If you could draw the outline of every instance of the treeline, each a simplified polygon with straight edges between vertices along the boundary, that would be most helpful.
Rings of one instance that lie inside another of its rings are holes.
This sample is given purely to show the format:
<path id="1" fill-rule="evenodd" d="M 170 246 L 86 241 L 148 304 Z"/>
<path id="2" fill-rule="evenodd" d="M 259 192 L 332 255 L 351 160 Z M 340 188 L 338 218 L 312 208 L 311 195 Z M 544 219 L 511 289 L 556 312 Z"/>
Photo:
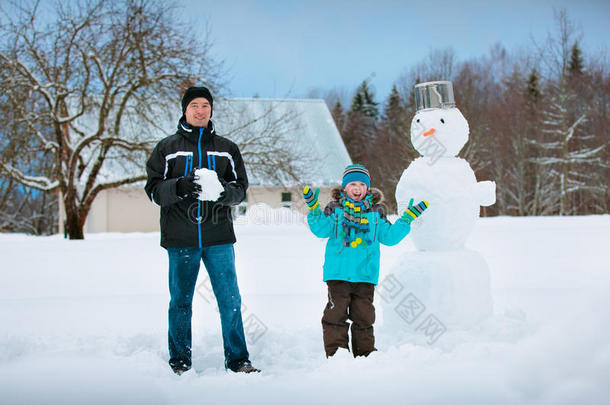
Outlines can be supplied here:
<path id="1" fill-rule="evenodd" d="M 608 143 L 610 132 L 610 78 L 607 61 L 600 56 L 583 54 L 581 43 L 564 12 L 556 15 L 558 30 L 542 44 L 533 44 L 530 50 L 512 56 L 500 45 L 494 46 L 487 56 L 458 63 L 452 50 L 436 50 L 397 80 L 388 97 L 383 103 L 378 102 L 368 80 L 363 81 L 354 93 L 350 106 L 343 106 L 336 93 L 329 92 L 326 98 L 337 126 L 353 161 L 365 164 L 371 172 L 373 183 L 384 191 L 393 209 L 395 187 L 403 171 L 418 154 L 410 143 L 410 124 L 415 112 L 413 86 L 417 83 L 436 80 L 449 80 L 453 82 L 456 104 L 469 122 L 471 138 L 459 155 L 470 163 L 479 180 L 493 180 L 497 182 L 497 203 L 483 211 L 483 215 L 577 215 L 610 213 L 610 149 Z"/>

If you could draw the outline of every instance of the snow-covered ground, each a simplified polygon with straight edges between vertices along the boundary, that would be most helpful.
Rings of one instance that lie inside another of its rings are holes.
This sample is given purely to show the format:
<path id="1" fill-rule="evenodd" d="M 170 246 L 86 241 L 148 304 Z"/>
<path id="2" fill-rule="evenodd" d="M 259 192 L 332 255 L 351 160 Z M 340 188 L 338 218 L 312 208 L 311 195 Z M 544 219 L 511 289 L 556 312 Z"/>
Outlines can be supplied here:
<path id="1" fill-rule="evenodd" d="M 0 291 L 0 404 L 164 403 L 320 403 L 593 404 L 609 403 L 610 383 L 610 216 L 558 218 L 481 218 L 466 246 L 481 253 L 490 265 L 495 316 L 472 331 L 448 330 L 431 346 L 416 333 L 399 335 L 383 324 L 383 315 L 378 304 L 377 353 L 368 358 L 324 358 L 320 320 L 327 294 L 320 275 L 324 242 L 313 237 L 302 223 L 280 224 L 237 224 L 237 266 L 251 359 L 264 372 L 257 375 L 238 375 L 224 371 L 219 320 L 206 283 L 203 266 L 194 303 L 193 324 L 193 370 L 178 378 L 167 367 L 167 256 L 158 243 L 158 234 L 89 234 L 86 241 L 67 241 L 58 236 L 0 235 L 1 278 Z M 382 280 L 405 249 L 415 249 L 408 238 L 396 247 L 382 247 Z"/>

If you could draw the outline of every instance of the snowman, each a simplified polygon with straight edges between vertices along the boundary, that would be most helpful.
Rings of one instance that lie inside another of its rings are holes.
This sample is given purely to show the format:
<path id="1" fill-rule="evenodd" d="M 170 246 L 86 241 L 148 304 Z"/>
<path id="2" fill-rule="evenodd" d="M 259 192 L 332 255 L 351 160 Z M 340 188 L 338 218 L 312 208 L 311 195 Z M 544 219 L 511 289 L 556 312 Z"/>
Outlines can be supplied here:
<path id="1" fill-rule="evenodd" d="M 399 212 L 403 212 L 409 205 L 412 198 L 416 201 L 425 200 L 429 202 L 429 209 L 412 225 L 411 236 L 417 250 L 405 252 L 377 288 L 382 299 L 383 319 L 384 326 L 417 330 L 420 322 L 432 317 L 445 328 L 462 329 L 472 327 L 492 314 L 492 306 L 488 265 L 480 254 L 464 247 L 465 243 L 479 216 L 480 207 L 495 204 L 495 182 L 487 181 L 477 182 L 474 172 L 467 161 L 456 156 L 468 140 L 469 124 L 454 103 L 452 83 L 447 81 L 419 83 L 415 88 L 417 110 L 411 124 L 411 143 L 422 156 L 415 159 L 403 173 L 397 186 L 396 197 Z M 387 280 L 391 288 L 383 285 Z"/>

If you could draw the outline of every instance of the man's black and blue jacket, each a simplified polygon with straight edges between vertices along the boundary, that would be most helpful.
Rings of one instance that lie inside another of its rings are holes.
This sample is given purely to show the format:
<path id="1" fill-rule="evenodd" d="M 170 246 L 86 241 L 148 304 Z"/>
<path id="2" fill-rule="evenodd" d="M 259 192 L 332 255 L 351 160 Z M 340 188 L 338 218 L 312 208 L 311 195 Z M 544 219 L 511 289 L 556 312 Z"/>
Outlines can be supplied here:
<path id="1" fill-rule="evenodd" d="M 202 247 L 236 242 L 230 209 L 232 205 L 240 204 L 245 198 L 248 182 L 246 171 L 241 154 L 236 144 L 226 138 L 216 135 L 211 120 L 207 128 L 191 127 L 183 119 L 179 122 L 176 134 L 165 138 L 157 144 L 147 162 L 147 182 L 145 186 L 146 193 L 153 202 L 161 207 L 160 223 L 161 227 L 161 247 Z M 206 168 L 216 171 L 225 190 L 218 202 L 201 201 L 192 197 L 177 196 L 176 187 L 177 180 L 198 168 Z"/>

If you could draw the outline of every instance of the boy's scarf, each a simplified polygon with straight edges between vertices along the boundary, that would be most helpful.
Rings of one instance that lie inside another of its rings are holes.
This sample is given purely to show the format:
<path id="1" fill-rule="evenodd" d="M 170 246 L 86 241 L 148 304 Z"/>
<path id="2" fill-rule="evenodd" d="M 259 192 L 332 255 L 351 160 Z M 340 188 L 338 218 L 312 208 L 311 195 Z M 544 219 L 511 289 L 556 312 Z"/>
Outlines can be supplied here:
<path id="1" fill-rule="evenodd" d="M 369 232 L 369 225 L 365 214 L 367 213 L 374 204 L 372 200 L 373 196 L 369 194 L 361 201 L 356 202 L 341 192 L 341 197 L 339 201 L 342 207 L 343 211 L 342 227 L 343 231 L 343 242 L 344 246 L 357 247 L 362 241 L 362 237 Z M 367 244 L 371 243 L 371 241 L 367 239 Z"/>

